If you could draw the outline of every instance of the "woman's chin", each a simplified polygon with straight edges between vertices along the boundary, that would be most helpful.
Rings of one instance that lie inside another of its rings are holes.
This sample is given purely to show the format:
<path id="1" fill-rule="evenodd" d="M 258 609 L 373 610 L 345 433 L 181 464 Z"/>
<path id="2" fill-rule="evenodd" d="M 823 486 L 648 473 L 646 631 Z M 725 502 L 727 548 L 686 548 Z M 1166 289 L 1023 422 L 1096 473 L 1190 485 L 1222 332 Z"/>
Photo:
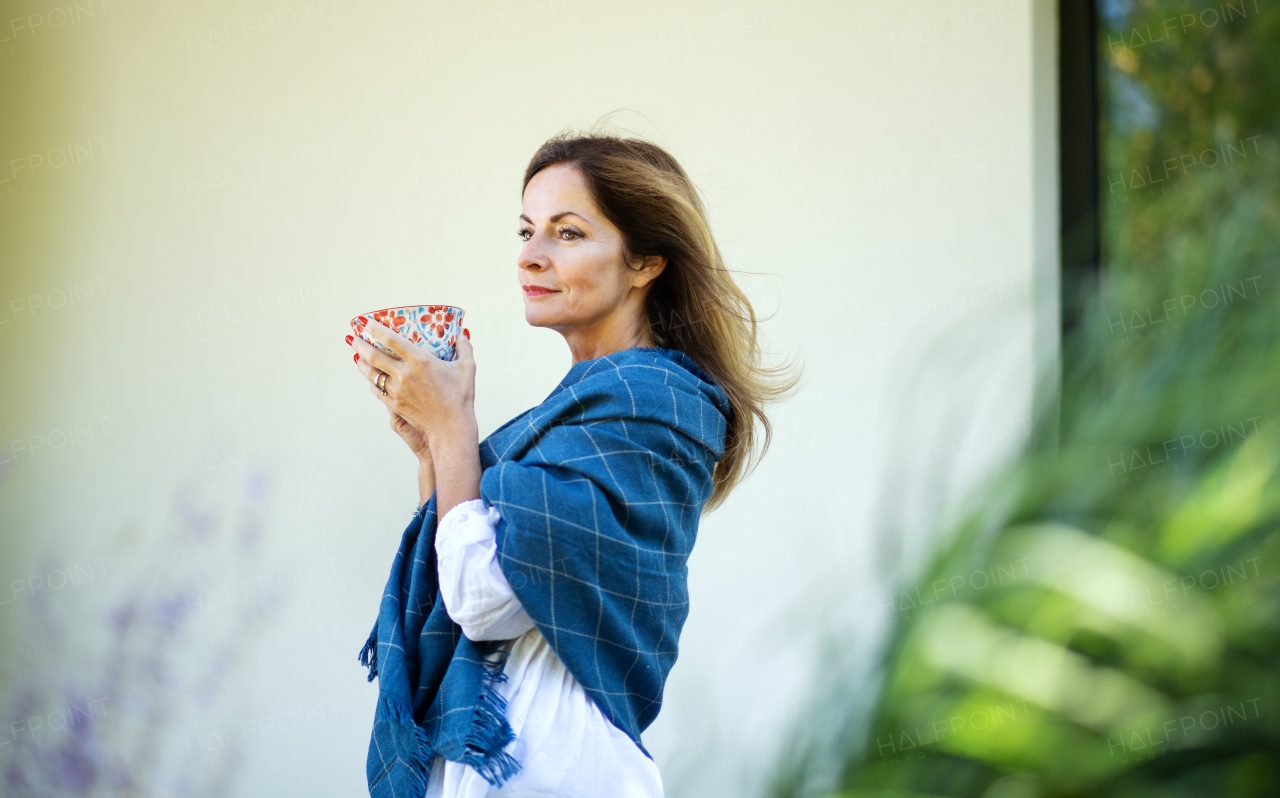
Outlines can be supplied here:
<path id="1" fill-rule="evenodd" d="M 544 309 L 531 306 L 526 302 L 525 313 L 525 318 L 528 325 L 535 327 L 550 327 L 555 326 L 556 322 L 555 314 L 549 313 Z"/>

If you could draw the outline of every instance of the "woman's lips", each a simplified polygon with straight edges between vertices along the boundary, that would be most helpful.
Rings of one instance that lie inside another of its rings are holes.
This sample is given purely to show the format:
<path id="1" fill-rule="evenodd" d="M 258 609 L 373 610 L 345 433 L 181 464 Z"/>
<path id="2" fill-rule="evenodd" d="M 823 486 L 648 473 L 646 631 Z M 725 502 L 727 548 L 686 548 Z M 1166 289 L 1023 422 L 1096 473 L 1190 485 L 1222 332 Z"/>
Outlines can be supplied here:
<path id="1" fill-rule="evenodd" d="M 537 286 L 525 285 L 523 288 L 524 292 L 527 297 L 535 297 L 554 293 L 558 293 L 558 291 Z"/>

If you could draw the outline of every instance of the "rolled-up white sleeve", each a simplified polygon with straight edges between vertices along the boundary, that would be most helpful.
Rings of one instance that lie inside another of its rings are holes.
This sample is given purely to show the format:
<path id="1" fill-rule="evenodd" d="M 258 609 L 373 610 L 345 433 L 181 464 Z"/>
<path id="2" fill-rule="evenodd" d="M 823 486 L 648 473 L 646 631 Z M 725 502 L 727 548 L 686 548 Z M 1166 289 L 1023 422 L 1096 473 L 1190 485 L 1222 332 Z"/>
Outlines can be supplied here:
<path id="1" fill-rule="evenodd" d="M 462 628 L 463 634 L 473 641 L 514 639 L 534 628 L 534 623 L 524 610 L 505 577 L 496 558 L 495 527 L 502 516 L 495 507 L 486 507 L 482 498 L 458 503 L 439 521 L 435 540 L 440 588 L 449 617 Z"/>

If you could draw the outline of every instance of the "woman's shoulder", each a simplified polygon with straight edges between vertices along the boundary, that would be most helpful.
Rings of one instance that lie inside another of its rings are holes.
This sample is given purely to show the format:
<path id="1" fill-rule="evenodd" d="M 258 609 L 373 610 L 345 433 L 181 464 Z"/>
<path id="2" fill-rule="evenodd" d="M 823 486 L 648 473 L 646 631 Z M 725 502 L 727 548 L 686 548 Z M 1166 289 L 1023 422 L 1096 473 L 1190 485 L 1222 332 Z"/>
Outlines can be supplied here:
<path id="1" fill-rule="evenodd" d="M 702 386 L 717 387 L 711 377 L 687 354 L 681 350 L 656 347 L 634 347 L 578 364 L 584 367 L 579 381 L 593 380 L 597 382 L 619 381 L 632 382 L 651 382 L 666 385 L 697 388 Z"/>
<path id="2" fill-rule="evenodd" d="M 682 357 L 648 349 L 630 349 L 574 365 L 559 386 L 543 402 L 495 431 L 481 445 L 482 469 L 504 460 L 519 460 L 534 447 L 538 457 L 555 460 L 580 459 L 576 447 L 585 447 L 598 454 L 601 446 L 626 442 L 625 452 L 642 457 L 645 450 L 665 458 L 690 462 L 714 462 L 722 457 L 731 408 L 726 392 L 681 364 Z"/>
<path id="3" fill-rule="evenodd" d="M 690 356 L 680 350 L 657 347 L 634 347 L 579 364 L 587 366 L 573 386 L 575 395 L 594 394 L 614 397 L 619 400 L 638 401 L 675 397 L 678 402 L 708 403 L 727 416 L 729 409 L 728 396 L 696 363 Z"/>

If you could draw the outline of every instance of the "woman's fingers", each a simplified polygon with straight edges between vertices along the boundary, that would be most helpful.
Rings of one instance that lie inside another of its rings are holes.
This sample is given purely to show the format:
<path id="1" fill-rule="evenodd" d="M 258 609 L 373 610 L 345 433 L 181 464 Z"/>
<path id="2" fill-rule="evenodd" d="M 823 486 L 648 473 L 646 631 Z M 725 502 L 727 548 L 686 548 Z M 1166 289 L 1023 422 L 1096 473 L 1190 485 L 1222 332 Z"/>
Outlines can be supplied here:
<path id="1" fill-rule="evenodd" d="M 356 363 L 358 370 L 369 380 L 371 384 L 375 382 L 381 370 L 374 368 L 368 361 L 361 357 Z"/>
<path id="2" fill-rule="evenodd" d="M 474 369 L 474 351 L 469 336 L 465 335 L 458 335 L 454 345 L 457 361 L 467 364 L 469 368 Z"/>
<path id="3" fill-rule="evenodd" d="M 464 355 L 469 359 L 473 352 L 472 346 L 469 335 L 457 335 L 454 346 L 460 360 Z"/>
<path id="4" fill-rule="evenodd" d="M 398 368 L 397 364 L 404 362 L 383 352 L 359 337 L 354 337 L 350 344 L 359 356 L 357 364 L 365 375 L 371 379 L 376 378 L 375 370 L 390 373 Z"/>
<path id="5" fill-rule="evenodd" d="M 366 332 L 393 352 L 401 359 L 406 360 L 410 359 L 417 346 L 392 329 L 371 318 L 364 328 Z"/>
<path id="6" fill-rule="evenodd" d="M 400 375 L 378 369 L 363 357 L 358 357 L 356 364 L 358 369 L 368 381 L 370 390 L 383 404 L 388 404 L 389 396 L 384 390 L 389 392 L 392 387 L 393 381 L 400 379 Z M 381 374 L 387 374 L 386 378 L 382 380 L 382 389 L 376 385 Z"/>
<path id="7" fill-rule="evenodd" d="M 391 427 L 396 433 L 405 440 L 416 454 L 420 454 L 420 450 L 425 446 L 425 440 L 420 432 L 388 405 Z"/>
<path id="8" fill-rule="evenodd" d="M 389 402 L 390 398 L 389 393 L 393 386 L 393 381 L 397 378 L 389 373 L 383 372 L 371 366 L 362 358 L 357 364 L 358 368 L 368 381 L 370 390 L 372 394 L 390 408 Z M 387 377 L 382 382 L 382 389 L 377 386 L 379 375 L 386 373 Z"/>

